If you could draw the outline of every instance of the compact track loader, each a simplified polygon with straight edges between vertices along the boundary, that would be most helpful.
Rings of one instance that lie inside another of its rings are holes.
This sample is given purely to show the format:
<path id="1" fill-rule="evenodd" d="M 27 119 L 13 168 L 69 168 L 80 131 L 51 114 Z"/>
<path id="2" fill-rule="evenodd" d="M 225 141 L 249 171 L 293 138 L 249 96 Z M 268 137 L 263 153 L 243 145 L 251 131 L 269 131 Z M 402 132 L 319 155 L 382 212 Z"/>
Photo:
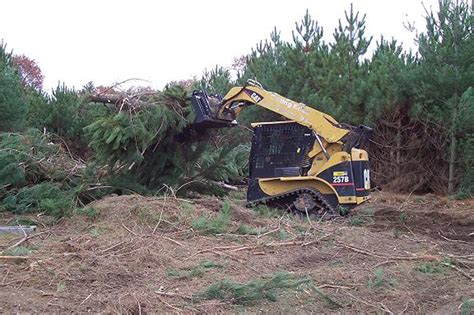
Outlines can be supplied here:
<path id="1" fill-rule="evenodd" d="M 367 152 L 362 148 L 371 136 L 373 130 L 363 125 L 357 127 L 339 123 L 332 117 L 306 105 L 290 100 L 275 93 L 267 91 L 257 82 L 250 80 L 242 87 L 234 87 L 223 97 L 216 95 L 209 96 L 205 91 L 194 91 L 191 98 L 196 115 L 195 122 L 196 128 L 216 128 L 231 127 L 237 124 L 236 119 L 242 109 L 252 105 L 261 106 L 286 118 L 284 121 L 252 123 L 253 135 L 249 165 L 249 177 L 247 199 L 248 204 L 269 203 L 287 207 L 307 214 L 326 215 L 330 216 L 339 214 L 343 208 L 351 208 L 369 199 L 370 181 L 369 161 Z"/>

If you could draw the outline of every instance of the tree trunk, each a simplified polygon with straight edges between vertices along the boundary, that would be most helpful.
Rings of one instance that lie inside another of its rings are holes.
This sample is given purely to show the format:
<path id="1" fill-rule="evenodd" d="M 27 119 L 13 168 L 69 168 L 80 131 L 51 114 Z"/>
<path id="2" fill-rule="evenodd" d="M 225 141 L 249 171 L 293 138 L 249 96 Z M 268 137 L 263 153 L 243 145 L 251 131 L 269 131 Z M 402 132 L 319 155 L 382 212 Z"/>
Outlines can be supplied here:
<path id="1" fill-rule="evenodd" d="M 459 73 L 458 45 L 459 44 L 454 40 L 454 54 L 456 63 L 455 68 L 455 75 L 454 98 L 452 106 L 453 106 L 451 116 L 451 125 L 450 132 L 451 130 L 449 166 L 448 181 L 448 194 L 454 193 L 454 179 L 455 173 L 456 151 L 457 140 L 456 137 L 456 132 L 458 119 L 457 118 L 459 102 L 458 95 Z"/>
<path id="2" fill-rule="evenodd" d="M 401 158 L 402 132 L 401 134 L 402 123 L 401 112 L 398 116 L 397 132 L 396 139 L 396 178 L 399 179 L 401 175 Z"/>
<path id="3" fill-rule="evenodd" d="M 457 140 L 455 135 L 456 111 L 456 107 L 455 105 L 453 111 L 452 115 L 451 130 L 450 149 L 449 164 L 448 185 L 448 194 L 452 194 L 454 191 L 454 184 L 455 170 L 456 154 L 456 150 Z M 457 97 L 456 100 L 457 102 Z"/>

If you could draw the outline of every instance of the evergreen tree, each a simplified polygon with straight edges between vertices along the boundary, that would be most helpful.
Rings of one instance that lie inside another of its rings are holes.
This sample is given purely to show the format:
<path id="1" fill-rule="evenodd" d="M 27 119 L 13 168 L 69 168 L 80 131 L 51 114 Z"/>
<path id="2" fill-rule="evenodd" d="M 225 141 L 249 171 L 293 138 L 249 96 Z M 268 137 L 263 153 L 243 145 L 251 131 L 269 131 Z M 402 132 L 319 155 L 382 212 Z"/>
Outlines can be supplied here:
<path id="1" fill-rule="evenodd" d="M 365 106 L 365 124 L 374 125 L 381 115 L 388 111 L 395 111 L 401 107 L 412 111 L 413 115 L 417 113 L 416 108 L 413 108 L 414 102 L 413 98 L 417 79 L 417 58 L 410 52 L 408 53 L 404 51 L 402 46 L 395 40 L 388 41 L 381 37 L 379 41 L 372 57 L 368 65 L 367 84 L 370 88 Z"/>
<path id="2" fill-rule="evenodd" d="M 2 42 L 0 42 L 0 131 L 14 131 L 23 129 L 26 121 L 29 105 L 25 97 L 24 92 L 19 74 L 12 61 L 12 55 L 6 51 L 6 45 Z"/>
<path id="3" fill-rule="evenodd" d="M 460 184 L 458 197 L 463 198 L 472 198 L 474 195 L 474 122 L 474 87 L 469 87 L 463 94 L 460 101 L 459 116 L 459 125 L 458 129 L 462 131 L 462 135 L 459 145 L 462 156 L 463 163 L 461 164 L 461 168 L 463 171 L 463 177 Z"/>
<path id="4" fill-rule="evenodd" d="M 333 102 L 333 108 L 332 113 L 343 121 L 355 123 L 360 123 L 364 120 L 365 112 L 364 106 L 370 87 L 366 84 L 367 74 L 367 61 L 363 59 L 371 43 L 372 37 L 367 37 L 365 33 L 366 24 L 365 20 L 366 16 L 359 17 L 359 12 L 354 13 L 352 3 L 349 12 L 345 11 L 345 19 L 344 23 L 340 20 L 339 25 L 334 32 L 334 42 L 330 44 L 330 51 L 325 69 L 325 81 L 327 84 L 324 88 L 331 98 Z"/>
<path id="5" fill-rule="evenodd" d="M 292 32 L 293 42 L 287 44 L 288 48 L 284 52 L 285 64 L 285 81 L 289 86 L 286 96 L 292 99 L 304 102 L 318 107 L 316 103 L 313 103 L 315 95 L 320 92 L 323 75 L 323 60 L 327 51 L 327 47 L 322 40 L 323 32 L 323 28 L 319 26 L 318 22 L 314 20 L 307 10 L 303 18 L 299 23 L 295 21 L 295 30 Z"/>
<path id="6" fill-rule="evenodd" d="M 199 83 L 199 89 L 204 89 L 210 94 L 219 94 L 223 96 L 228 92 L 231 87 L 233 87 L 233 83 L 230 72 L 229 70 L 222 67 L 216 65 L 216 67 L 210 71 L 206 70 L 205 71 Z"/>
<path id="7" fill-rule="evenodd" d="M 469 6 L 467 2 L 460 0 L 439 0 L 439 10 L 436 14 L 432 12 L 427 12 L 426 21 L 426 31 L 420 34 L 417 39 L 422 65 L 418 97 L 426 113 L 449 130 L 449 167 L 448 192 L 453 194 L 458 173 L 456 169 L 459 162 L 460 147 L 459 143 L 464 141 L 465 134 L 460 122 L 464 117 L 465 111 L 461 97 L 470 87 L 474 86 L 474 35 L 474 19 L 473 8 Z"/>
<path id="8" fill-rule="evenodd" d="M 264 87 L 294 100 L 304 102 L 311 106 L 315 100 L 319 101 L 318 95 L 322 80 L 323 55 L 327 52 L 327 47 L 322 40 L 323 30 L 307 11 L 300 22 L 295 22 L 295 29 L 292 33 L 293 37 L 293 42 L 285 42 L 281 40 L 280 32 L 275 28 L 270 35 L 270 41 L 260 42 L 247 58 L 247 63 L 241 78 L 242 84 L 247 78 L 257 79 Z M 271 112 L 256 108 L 252 108 L 243 113 L 243 121 L 264 121 L 281 119 Z"/>

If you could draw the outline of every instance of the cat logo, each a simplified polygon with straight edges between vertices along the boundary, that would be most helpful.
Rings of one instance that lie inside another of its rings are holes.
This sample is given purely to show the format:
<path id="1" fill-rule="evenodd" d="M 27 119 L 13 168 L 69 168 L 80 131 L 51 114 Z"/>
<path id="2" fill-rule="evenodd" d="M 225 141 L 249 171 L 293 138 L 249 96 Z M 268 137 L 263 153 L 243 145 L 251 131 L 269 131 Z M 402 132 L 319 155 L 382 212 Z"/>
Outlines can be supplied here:
<path id="1" fill-rule="evenodd" d="M 248 89 L 245 89 L 244 92 L 256 103 L 261 102 L 259 101 L 263 100 L 263 96 L 262 96 L 256 92 L 253 91 Z"/>
<path id="2" fill-rule="evenodd" d="M 258 94 L 259 93 L 253 92 L 250 96 L 257 104 L 259 102 L 264 98 Z"/>

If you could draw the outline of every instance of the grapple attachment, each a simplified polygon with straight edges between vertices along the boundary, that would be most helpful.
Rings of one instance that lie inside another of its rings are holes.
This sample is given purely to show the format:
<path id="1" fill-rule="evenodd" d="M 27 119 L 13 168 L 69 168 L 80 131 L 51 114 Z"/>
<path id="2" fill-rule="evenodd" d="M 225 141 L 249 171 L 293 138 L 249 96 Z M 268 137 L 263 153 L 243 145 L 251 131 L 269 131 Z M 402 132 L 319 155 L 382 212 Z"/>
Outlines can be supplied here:
<path id="1" fill-rule="evenodd" d="M 197 90 L 192 93 L 191 100 L 192 104 L 195 114 L 195 119 L 193 125 L 200 128 L 220 128 L 231 127 L 237 125 L 236 120 L 217 118 L 218 113 L 221 105 L 222 97 L 218 95 L 213 95 L 209 96 L 206 91 Z"/>

